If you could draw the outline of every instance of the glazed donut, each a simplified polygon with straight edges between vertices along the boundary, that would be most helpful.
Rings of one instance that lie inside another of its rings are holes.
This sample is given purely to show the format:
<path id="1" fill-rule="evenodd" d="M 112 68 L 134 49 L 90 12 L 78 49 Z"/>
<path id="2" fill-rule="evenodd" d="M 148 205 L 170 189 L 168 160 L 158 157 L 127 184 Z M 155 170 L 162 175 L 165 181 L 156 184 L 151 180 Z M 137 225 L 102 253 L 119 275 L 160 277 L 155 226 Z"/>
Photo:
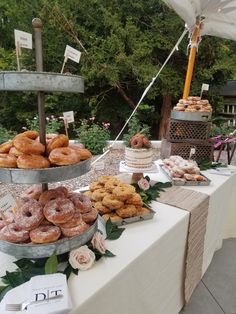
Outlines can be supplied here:
<path id="1" fill-rule="evenodd" d="M 123 218 L 127 218 L 132 217 L 137 215 L 137 210 L 135 206 L 133 205 L 126 205 L 121 208 L 116 210 L 116 212 L 119 216 Z"/>
<path id="2" fill-rule="evenodd" d="M 23 136 L 28 138 L 34 140 L 39 136 L 39 133 L 36 131 L 29 130 L 24 132 L 17 134 L 19 135 L 16 135 L 14 139 L 19 138 L 17 137 L 21 137 Z"/>
<path id="3" fill-rule="evenodd" d="M 19 227 L 23 229 L 23 230 L 27 230 L 29 231 L 39 226 L 41 222 L 42 222 L 44 218 L 43 213 L 43 208 L 41 204 L 32 198 L 31 201 L 29 201 L 24 204 L 18 208 L 17 209 L 15 215 L 15 221 Z"/>
<path id="4" fill-rule="evenodd" d="M 62 194 L 66 199 L 68 197 L 69 193 L 68 189 L 67 188 L 63 186 L 58 186 L 60 187 L 56 187 L 55 190 L 60 193 L 60 194 L 62 198 Z"/>
<path id="5" fill-rule="evenodd" d="M 68 195 L 65 196 L 63 192 L 61 190 L 57 189 L 52 189 L 45 191 L 41 194 L 39 198 L 39 202 L 44 206 L 47 203 L 52 200 L 54 200 L 58 198 L 64 198 Z"/>
<path id="6" fill-rule="evenodd" d="M 53 139 L 59 135 L 57 134 L 52 134 L 54 133 L 50 134 L 46 134 L 45 138 L 46 136 L 46 144 L 47 144 Z M 35 139 L 39 142 L 40 142 L 40 138 L 39 136 Z"/>
<path id="7" fill-rule="evenodd" d="M 92 204 L 90 198 L 88 196 L 84 195 L 81 193 L 72 192 L 68 197 L 72 202 L 74 204 L 75 210 L 77 210 L 81 213 L 86 213 L 90 211 L 92 207 Z"/>
<path id="8" fill-rule="evenodd" d="M 46 203 L 46 204 L 43 209 L 44 216 L 45 216 L 47 220 L 55 224 L 59 224 L 64 223 L 68 221 L 73 217 L 75 210 L 73 203 L 68 199 L 64 198 L 57 198 Z"/>
<path id="9" fill-rule="evenodd" d="M 2 143 L 0 146 L 0 153 L 8 153 L 13 145 L 13 141 L 7 141 L 9 142 Z"/>
<path id="10" fill-rule="evenodd" d="M 65 134 L 61 134 L 56 136 L 52 139 L 51 139 L 47 145 L 47 146 L 46 150 L 48 155 L 50 154 L 53 149 L 58 148 L 64 147 L 68 147 L 69 143 L 69 139 L 68 136 L 64 135 Z"/>
<path id="11" fill-rule="evenodd" d="M 75 227 L 81 223 L 82 221 L 82 216 L 80 212 L 79 211 L 75 211 L 75 212 L 72 218 L 68 221 L 66 223 L 58 224 L 59 227 L 64 228 L 71 228 Z"/>
<path id="12" fill-rule="evenodd" d="M 29 232 L 25 230 L 23 230 L 15 223 L 13 223 L 6 226 L 0 230 L 0 240 L 9 241 L 7 242 L 15 243 L 19 243 L 26 242 L 29 238 Z"/>
<path id="13" fill-rule="evenodd" d="M 118 199 L 113 195 L 111 194 L 109 194 L 105 196 L 102 201 L 102 204 L 107 207 L 111 209 L 118 209 L 124 206 L 124 205 L 123 201 L 122 201 Z"/>
<path id="14" fill-rule="evenodd" d="M 18 168 L 25 169 L 37 169 L 46 168 L 50 167 L 50 164 L 48 160 L 44 157 L 40 155 L 31 155 L 23 154 L 17 158 L 17 164 Z"/>
<path id="15" fill-rule="evenodd" d="M 70 148 L 74 149 L 77 153 L 78 155 L 79 153 L 80 160 L 86 160 L 92 157 L 92 153 L 87 149 L 83 148 L 76 148 L 69 146 Z"/>
<path id="16" fill-rule="evenodd" d="M 113 193 L 118 199 L 124 201 L 128 199 L 132 196 L 133 193 L 135 193 L 135 187 L 128 184 L 124 184 L 120 186 L 119 186 L 115 188 L 114 187 Z"/>
<path id="17" fill-rule="evenodd" d="M 14 146 L 10 148 L 9 153 L 11 155 L 13 155 L 17 157 L 24 154 L 24 153 L 18 150 L 17 150 Z"/>
<path id="18" fill-rule="evenodd" d="M 36 200 L 39 200 L 39 198 L 42 193 L 42 186 L 40 185 L 35 184 L 31 186 L 20 195 L 20 197 L 24 198 L 24 197 L 28 198 L 32 198 Z"/>
<path id="19" fill-rule="evenodd" d="M 45 152 L 45 146 L 39 142 L 35 141 L 37 140 L 32 140 L 32 139 L 25 136 L 18 136 L 13 140 L 13 144 L 17 150 L 18 150 L 26 154 L 30 154 L 39 155 Z"/>
<path id="20" fill-rule="evenodd" d="M 52 164 L 61 166 L 66 165 L 70 165 L 78 163 L 80 160 L 79 155 L 77 154 L 75 150 L 68 147 L 59 147 L 61 148 L 56 148 L 51 151 L 49 155 L 49 159 L 51 163 Z"/>
<path id="21" fill-rule="evenodd" d="M 78 143 L 74 144 L 69 144 L 69 147 L 75 149 L 81 149 L 85 148 L 83 144 L 81 143 Z"/>
<path id="22" fill-rule="evenodd" d="M 82 214 L 82 218 L 85 223 L 89 224 L 93 223 L 96 219 L 98 214 L 97 210 L 94 208 L 92 208 L 89 212 L 85 213 Z"/>
<path id="23" fill-rule="evenodd" d="M 61 231 L 59 227 L 55 226 L 45 225 L 41 225 L 35 229 L 30 231 L 29 235 L 32 242 L 35 243 L 41 244 L 45 243 L 49 243 L 54 242 L 58 240 L 61 234 Z"/>
<path id="24" fill-rule="evenodd" d="M 8 225 L 14 222 L 14 215 L 12 211 L 10 210 L 6 210 L 8 211 L 2 212 L 2 214 L 0 214 L 0 230 L 7 225 Z"/>
<path id="25" fill-rule="evenodd" d="M 0 153 L 0 168 L 16 168 L 17 166 L 17 158 L 15 156 L 4 153 Z"/>
<path id="26" fill-rule="evenodd" d="M 103 205 L 101 201 L 97 201 L 99 202 L 95 202 L 94 206 L 95 208 L 99 213 L 99 214 L 103 215 L 104 214 L 110 213 L 113 209 L 110 208 Z"/>
<path id="27" fill-rule="evenodd" d="M 83 221 L 77 226 L 72 228 L 61 228 L 62 234 L 66 237 L 71 237 L 82 234 L 83 233 L 87 230 L 90 226 Z"/>
<path id="28" fill-rule="evenodd" d="M 105 196 L 108 195 L 109 195 L 107 191 L 106 190 L 102 188 L 103 189 L 98 189 L 93 192 L 92 195 L 92 200 L 97 201 L 102 201 Z"/>

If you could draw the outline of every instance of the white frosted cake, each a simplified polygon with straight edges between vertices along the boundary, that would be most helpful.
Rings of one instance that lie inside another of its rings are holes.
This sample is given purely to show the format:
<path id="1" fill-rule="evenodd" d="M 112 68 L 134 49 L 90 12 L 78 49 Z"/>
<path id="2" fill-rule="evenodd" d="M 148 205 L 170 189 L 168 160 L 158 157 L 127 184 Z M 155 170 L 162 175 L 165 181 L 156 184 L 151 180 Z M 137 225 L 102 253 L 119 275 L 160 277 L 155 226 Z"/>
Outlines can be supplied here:
<path id="1" fill-rule="evenodd" d="M 125 163 L 128 167 L 135 168 L 149 168 L 152 166 L 153 154 L 153 149 L 151 148 L 132 148 L 126 147 L 125 150 Z"/>

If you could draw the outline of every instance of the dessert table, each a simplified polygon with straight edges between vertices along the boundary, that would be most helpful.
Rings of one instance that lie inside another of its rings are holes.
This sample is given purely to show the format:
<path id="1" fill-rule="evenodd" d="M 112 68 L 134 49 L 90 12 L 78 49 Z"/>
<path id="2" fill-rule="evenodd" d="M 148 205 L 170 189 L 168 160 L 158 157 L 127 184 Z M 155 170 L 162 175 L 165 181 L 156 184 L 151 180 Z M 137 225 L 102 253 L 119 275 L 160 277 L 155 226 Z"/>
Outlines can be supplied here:
<path id="1" fill-rule="evenodd" d="M 173 206 L 153 201 L 151 205 L 156 212 L 153 219 L 125 226 L 126 230 L 117 241 L 107 241 L 107 247 L 117 256 L 113 258 L 102 258 L 89 270 L 79 272 L 78 276 L 71 275 L 68 284 L 73 306 L 70 314 L 82 313 L 86 314 L 101 313 L 106 314 L 115 313 L 129 314 L 133 313 L 138 314 L 176 314 L 180 311 L 184 304 L 183 292 L 186 249 L 189 221 L 189 212 Z M 210 196 L 204 247 L 202 271 L 203 276 L 212 259 L 214 252 L 221 247 L 223 238 L 236 237 L 236 214 L 235 207 L 236 195 L 233 191 L 236 181 L 236 173 L 229 176 L 211 174 L 209 170 L 203 172 L 211 181 L 210 186 L 191 186 L 183 188 L 202 192 Z M 13 269 L 14 265 L 10 263 L 14 258 L 0 252 L 1 267 L 0 276 L 7 270 Z M 148 175 L 153 180 L 168 181 L 162 172 Z M 230 167 L 235 171 L 236 167 Z"/>

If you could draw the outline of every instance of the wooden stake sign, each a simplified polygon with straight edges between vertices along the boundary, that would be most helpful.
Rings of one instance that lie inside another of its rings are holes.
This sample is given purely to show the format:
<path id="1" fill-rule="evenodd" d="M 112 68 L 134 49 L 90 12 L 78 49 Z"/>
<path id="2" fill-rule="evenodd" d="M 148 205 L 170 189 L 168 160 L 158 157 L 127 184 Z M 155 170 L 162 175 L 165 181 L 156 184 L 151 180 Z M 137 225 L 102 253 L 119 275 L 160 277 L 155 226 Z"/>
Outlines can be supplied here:
<path id="1" fill-rule="evenodd" d="M 69 123 L 73 123 L 74 121 L 74 113 L 73 111 L 69 111 L 67 112 L 63 112 L 64 123 L 65 131 L 65 132 L 68 137 L 68 133 Z"/>
<path id="2" fill-rule="evenodd" d="M 78 63 L 79 63 L 81 55 L 81 52 L 68 45 L 67 44 L 64 55 L 64 60 L 61 71 L 61 75 L 64 71 L 64 68 L 66 63 L 68 60 L 69 59 L 70 59 L 75 62 Z"/>
<path id="3" fill-rule="evenodd" d="M 20 71 L 21 69 L 20 64 L 21 48 L 33 49 L 32 48 L 32 34 L 18 30 L 15 29 L 14 31 L 15 39 L 16 54 L 17 64 L 17 71 Z"/>

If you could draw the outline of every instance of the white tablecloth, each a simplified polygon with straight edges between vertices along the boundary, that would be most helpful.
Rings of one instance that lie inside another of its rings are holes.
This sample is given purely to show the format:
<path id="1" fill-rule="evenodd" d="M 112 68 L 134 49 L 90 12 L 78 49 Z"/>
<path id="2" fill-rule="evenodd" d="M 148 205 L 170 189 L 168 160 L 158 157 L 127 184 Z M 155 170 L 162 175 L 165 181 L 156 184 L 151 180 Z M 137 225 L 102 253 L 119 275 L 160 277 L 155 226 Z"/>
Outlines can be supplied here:
<path id="1" fill-rule="evenodd" d="M 117 314 L 177 314 L 183 306 L 183 297 L 182 292 L 186 241 L 189 217 L 189 213 L 169 205 L 153 202 L 152 206 L 157 213 L 152 220 L 128 225 L 121 238 L 115 241 L 108 241 L 108 249 L 118 256 L 111 258 L 104 258 L 99 261 L 88 271 L 80 271 L 78 276 L 72 275 L 69 280 L 69 287 L 74 308 L 70 314 L 93 314 L 97 313 L 108 314 L 112 313 Z M 236 237 L 236 212 L 235 208 L 236 194 L 233 190 L 236 182 L 236 174 L 230 177 L 215 175 L 204 172 L 212 181 L 210 186 L 204 187 L 188 187 L 210 195 L 209 213 L 204 247 L 203 274 L 209 265 L 216 249 L 221 247 L 223 238 L 230 237 Z M 10 262 L 13 258 L 0 252 L 1 270 L 1 276 L 6 269 L 11 270 Z M 160 181 L 166 181 L 164 175 L 160 173 L 148 175 L 153 179 Z"/>

